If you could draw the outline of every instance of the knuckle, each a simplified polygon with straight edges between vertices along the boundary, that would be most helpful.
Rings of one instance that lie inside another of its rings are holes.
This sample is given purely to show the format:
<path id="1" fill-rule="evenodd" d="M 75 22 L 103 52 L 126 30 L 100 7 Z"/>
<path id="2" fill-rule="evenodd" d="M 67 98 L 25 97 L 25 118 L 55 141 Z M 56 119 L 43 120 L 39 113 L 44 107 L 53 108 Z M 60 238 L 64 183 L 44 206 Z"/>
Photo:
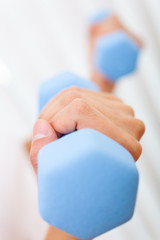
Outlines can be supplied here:
<path id="1" fill-rule="evenodd" d="M 57 95 L 62 96 L 66 93 L 68 89 L 64 89 L 60 91 Z"/>
<path id="2" fill-rule="evenodd" d="M 123 103 L 122 99 L 121 99 L 118 97 L 112 94 L 106 93 L 106 96 L 108 100 L 116 101 L 122 103 Z"/>
<path id="3" fill-rule="evenodd" d="M 77 98 L 80 98 L 80 94 L 79 93 L 75 91 L 70 89 L 67 93 L 65 97 L 68 102 L 72 101 Z"/>
<path id="4" fill-rule="evenodd" d="M 133 157 L 136 162 L 140 156 L 142 152 L 142 147 L 140 143 L 135 138 L 131 138 L 128 146 L 126 149 L 130 152 Z"/>
<path id="5" fill-rule="evenodd" d="M 125 118 L 125 121 L 124 121 L 126 125 L 127 126 L 131 129 L 134 134 L 135 138 L 138 140 L 140 140 L 143 135 L 145 131 L 145 127 L 144 123 L 140 120 L 133 117 L 129 117 Z"/>
<path id="6" fill-rule="evenodd" d="M 76 113 L 80 114 L 84 113 L 89 110 L 89 106 L 85 100 L 81 98 L 75 98 L 72 103 L 73 105 L 73 109 Z"/>
<path id="7" fill-rule="evenodd" d="M 72 89 L 67 89 L 66 91 L 65 89 L 62 96 L 61 105 L 65 105 L 70 103 L 71 102 L 75 99 L 77 98 L 81 98 L 80 94 L 76 91 Z"/>
<path id="8" fill-rule="evenodd" d="M 142 121 L 138 119 L 134 119 L 136 120 L 135 125 L 137 132 L 138 138 L 140 139 L 143 135 L 145 131 L 145 126 L 143 122 L 144 121 Z"/>
<path id="9" fill-rule="evenodd" d="M 70 91 L 79 92 L 80 90 L 80 88 L 76 86 L 72 86 L 67 89 Z"/>
<path id="10" fill-rule="evenodd" d="M 77 92 L 77 94 L 80 90 L 80 88 L 76 86 L 73 86 L 66 88 L 60 91 L 58 94 L 60 97 L 65 95 L 69 92 Z"/>
<path id="11" fill-rule="evenodd" d="M 123 103 L 123 100 L 121 98 L 114 96 L 114 100 L 119 101 L 117 102 Z"/>
<path id="12" fill-rule="evenodd" d="M 135 155 L 135 160 L 136 162 L 139 158 L 142 152 L 142 147 L 140 143 L 138 142 L 137 142 L 136 146 L 135 150 L 136 148 Z"/>
<path id="13" fill-rule="evenodd" d="M 136 115 L 135 114 L 135 113 L 132 107 L 128 105 L 125 105 L 125 108 L 128 113 L 132 116 Z"/>

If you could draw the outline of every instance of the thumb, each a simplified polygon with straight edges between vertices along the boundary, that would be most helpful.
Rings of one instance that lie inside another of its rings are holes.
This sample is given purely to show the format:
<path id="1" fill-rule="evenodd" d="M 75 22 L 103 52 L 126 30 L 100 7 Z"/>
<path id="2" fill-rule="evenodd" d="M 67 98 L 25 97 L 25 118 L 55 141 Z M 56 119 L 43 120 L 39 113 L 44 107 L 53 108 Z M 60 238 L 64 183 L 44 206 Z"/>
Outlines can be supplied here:
<path id="1" fill-rule="evenodd" d="M 31 148 L 30 153 L 30 159 L 33 167 L 36 173 L 37 173 L 37 160 L 38 154 L 41 148 L 47 144 L 57 139 L 57 136 L 55 131 L 47 121 L 43 119 L 38 119 L 40 120 L 37 120 L 34 126 L 33 131 L 33 136 Z"/>

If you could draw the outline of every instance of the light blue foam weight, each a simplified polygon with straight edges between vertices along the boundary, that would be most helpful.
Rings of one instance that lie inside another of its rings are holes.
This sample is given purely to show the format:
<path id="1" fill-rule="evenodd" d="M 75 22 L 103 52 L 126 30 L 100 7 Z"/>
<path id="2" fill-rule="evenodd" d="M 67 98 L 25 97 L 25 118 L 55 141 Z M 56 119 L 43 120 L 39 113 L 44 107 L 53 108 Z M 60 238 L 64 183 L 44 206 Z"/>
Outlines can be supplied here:
<path id="1" fill-rule="evenodd" d="M 80 239 L 91 239 L 105 232 L 122 224 L 130 219 L 133 214 L 135 205 L 138 182 L 138 172 L 134 160 L 129 152 L 120 145 L 100 132 L 92 129 L 82 129 L 66 135 L 42 148 L 38 156 L 38 191 L 39 211 L 41 216 L 47 223 Z M 56 88 L 51 90 L 53 94 L 57 94 L 63 87 L 62 81 L 66 87 L 65 79 L 71 79 L 78 84 L 80 79 L 76 75 L 65 73 L 51 79 L 57 83 L 53 86 Z M 44 96 L 43 102 L 45 105 L 47 88 L 44 84 L 40 92 L 45 88 L 45 94 L 40 96 Z M 80 84 L 89 87 L 84 79 Z M 51 82 L 49 81 L 48 89 L 51 97 L 50 86 Z M 91 88 L 96 86 L 90 84 Z M 72 81 L 69 81 L 70 85 L 72 85 Z"/>
<path id="2" fill-rule="evenodd" d="M 88 22 L 91 24 L 96 24 L 102 22 L 103 20 L 107 20 L 112 14 L 110 10 L 106 9 L 101 9 L 103 10 L 100 10 L 93 14 L 88 18 Z"/>
<path id="3" fill-rule="evenodd" d="M 128 74 L 132 72 L 136 69 L 136 66 L 139 54 L 139 47 L 137 43 L 126 33 L 124 31 L 118 30 L 103 36 L 98 39 L 95 46 L 94 56 L 94 60 L 95 66 L 101 73 L 112 81 L 114 82 L 119 78 Z"/>
<path id="4" fill-rule="evenodd" d="M 84 129 L 70 134 L 58 140 L 47 145 L 40 151 L 38 165 L 38 181 L 39 203 L 39 211 L 42 218 L 51 225 L 64 231 L 80 239 L 91 239 L 111 229 L 116 227 L 129 220 L 133 214 L 135 204 L 138 181 L 138 173 L 133 158 L 124 148 L 114 141 L 100 133 L 94 130 L 88 129 Z"/>

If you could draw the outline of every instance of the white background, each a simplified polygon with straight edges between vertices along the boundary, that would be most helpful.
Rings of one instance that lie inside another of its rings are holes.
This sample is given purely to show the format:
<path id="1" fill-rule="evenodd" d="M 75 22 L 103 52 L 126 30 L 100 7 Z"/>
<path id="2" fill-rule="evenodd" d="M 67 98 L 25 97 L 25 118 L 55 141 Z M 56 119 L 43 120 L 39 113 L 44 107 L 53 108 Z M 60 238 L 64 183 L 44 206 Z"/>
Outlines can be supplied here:
<path id="1" fill-rule="evenodd" d="M 140 173 L 140 185 L 135 215 L 131 221 L 123 226 L 111 231 L 96 239 L 125 240 L 160 240 L 160 208 L 159 204 L 160 196 L 159 188 L 160 178 L 160 94 L 160 14 L 160 0 L 114 0 L 110 1 L 94 0 L 0 0 L 0 124 L 0 240 L 28 240 L 43 239 L 46 231 L 46 224 L 39 218 L 37 207 L 37 196 L 36 179 L 24 150 L 24 142 L 30 136 L 36 115 L 37 103 L 37 88 L 40 82 L 63 70 L 71 70 L 89 79 L 89 71 L 87 41 L 87 18 L 90 13 L 104 7 L 110 7 L 121 19 L 125 25 L 140 36 L 144 42 L 144 47 L 140 59 L 138 72 L 131 76 L 126 77 L 118 83 L 115 93 L 121 97 L 127 103 L 134 107 L 137 117 L 141 118 L 146 124 L 146 132 L 142 140 L 143 153 L 137 165 Z"/>

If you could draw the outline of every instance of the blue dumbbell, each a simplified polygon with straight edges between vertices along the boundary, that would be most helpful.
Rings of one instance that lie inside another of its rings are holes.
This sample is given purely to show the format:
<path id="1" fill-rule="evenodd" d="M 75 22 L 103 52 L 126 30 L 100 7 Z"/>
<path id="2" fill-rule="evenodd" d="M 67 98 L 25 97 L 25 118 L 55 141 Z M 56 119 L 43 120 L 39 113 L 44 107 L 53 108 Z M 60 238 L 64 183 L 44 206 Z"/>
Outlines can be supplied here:
<path id="1" fill-rule="evenodd" d="M 114 83 L 118 79 L 124 76 L 133 72 L 136 68 L 138 58 L 140 50 L 140 48 L 136 42 L 126 33 L 122 30 L 117 30 L 100 37 L 99 37 L 95 44 L 94 54 L 93 58 L 94 64 L 96 69 L 109 80 Z M 90 23 L 93 24 L 93 25 L 108 19 L 112 16 L 111 12 L 103 10 L 97 13 L 90 18 Z"/>
<path id="2" fill-rule="evenodd" d="M 59 139 L 47 145 L 41 149 L 38 158 L 38 189 L 39 211 L 42 218 L 51 225 L 80 239 L 91 239 L 101 234 L 126 222 L 132 217 L 134 210 L 138 184 L 138 172 L 133 158 L 130 153 L 119 144 L 103 134 L 93 129 L 82 129 L 66 135 Z M 80 86 L 98 91 L 98 88 L 92 83 L 84 80 L 73 74 L 67 73 L 63 73 L 42 84 L 39 91 L 39 100 L 40 104 L 39 109 L 43 108 L 50 98 L 55 96 L 61 89 L 71 86 Z"/>
<path id="3" fill-rule="evenodd" d="M 98 91 L 99 89 L 96 84 L 95 84 L 92 82 L 86 80 L 85 82 L 84 79 L 78 76 L 75 76 L 75 75 L 68 72 L 64 72 L 66 73 L 61 74 L 58 76 L 45 81 L 40 85 L 38 95 L 38 112 L 40 113 L 43 108 L 49 101 L 52 98 L 56 95 L 62 90 L 66 88 L 68 88 L 72 86 L 77 86 L 79 87 L 93 90 Z"/>

